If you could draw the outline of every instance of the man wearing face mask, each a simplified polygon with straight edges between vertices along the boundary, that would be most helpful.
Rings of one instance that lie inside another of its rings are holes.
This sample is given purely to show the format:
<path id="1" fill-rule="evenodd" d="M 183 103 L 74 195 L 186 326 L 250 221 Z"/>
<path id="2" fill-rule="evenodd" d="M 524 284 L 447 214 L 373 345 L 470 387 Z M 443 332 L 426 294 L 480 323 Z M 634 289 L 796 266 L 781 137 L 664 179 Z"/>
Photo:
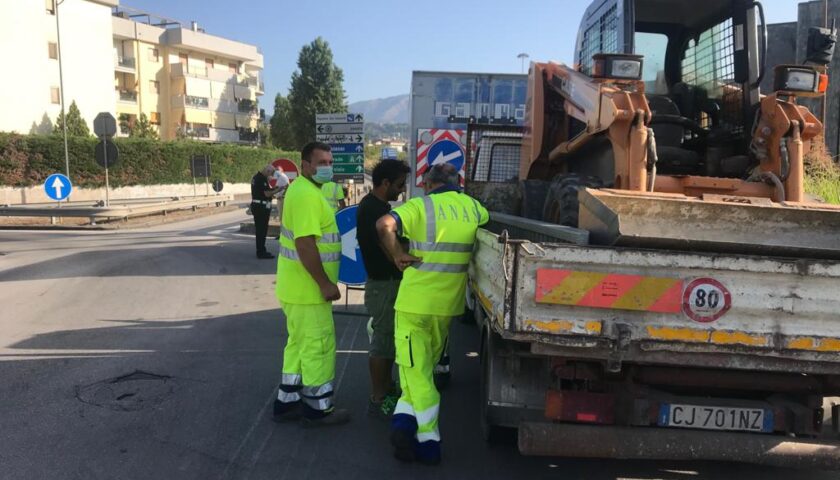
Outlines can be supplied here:
<path id="1" fill-rule="evenodd" d="M 333 211 L 319 189 L 333 178 L 331 146 L 318 142 L 311 142 L 304 147 L 301 154 L 301 176 L 287 188 L 284 203 L 277 271 L 276 294 L 285 313 L 288 337 L 284 352 L 281 384 L 274 405 L 274 419 L 280 421 L 302 418 L 303 427 L 312 427 L 342 424 L 349 420 L 349 412 L 335 408 L 333 404 L 336 345 L 332 308 L 332 302 L 341 298 L 337 283 L 341 249 L 341 240 Z"/>
<path id="2" fill-rule="evenodd" d="M 398 398 L 392 390 L 392 374 L 395 353 L 394 346 L 394 306 L 402 274 L 381 247 L 376 229 L 376 221 L 391 210 L 389 202 L 397 200 L 400 194 L 404 193 L 406 188 L 406 179 L 410 169 L 405 163 L 397 160 L 383 160 L 375 166 L 372 172 L 373 190 L 361 200 L 357 213 L 357 237 L 368 278 L 365 287 L 365 306 L 372 317 L 369 356 L 369 370 L 371 382 L 371 392 L 368 409 L 369 415 L 386 419 L 390 417 Z"/>

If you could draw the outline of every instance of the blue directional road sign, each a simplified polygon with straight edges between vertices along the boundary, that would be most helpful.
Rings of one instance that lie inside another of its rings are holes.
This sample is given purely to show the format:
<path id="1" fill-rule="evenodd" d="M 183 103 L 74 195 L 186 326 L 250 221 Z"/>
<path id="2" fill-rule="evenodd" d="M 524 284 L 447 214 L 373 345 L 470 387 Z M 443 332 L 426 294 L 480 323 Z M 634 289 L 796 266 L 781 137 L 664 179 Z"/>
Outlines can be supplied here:
<path id="1" fill-rule="evenodd" d="M 356 224 L 358 206 L 354 205 L 341 210 L 336 215 L 336 220 L 341 238 L 341 254 L 338 281 L 348 285 L 361 285 L 366 282 L 367 276 L 357 238 L 357 222 Z"/>
<path id="2" fill-rule="evenodd" d="M 364 153 L 364 145 L 361 143 L 349 143 L 345 144 L 330 144 L 332 154 L 357 153 Z"/>
<path id="3" fill-rule="evenodd" d="M 64 200 L 69 197 L 72 191 L 72 185 L 68 177 L 62 174 L 57 173 L 49 176 L 45 181 L 44 186 L 47 196 L 53 200 L 60 201 Z"/>
<path id="4" fill-rule="evenodd" d="M 434 143 L 429 149 L 427 157 L 433 166 L 441 163 L 450 163 L 460 172 L 464 166 L 464 152 L 459 144 L 449 139 L 445 139 Z"/>

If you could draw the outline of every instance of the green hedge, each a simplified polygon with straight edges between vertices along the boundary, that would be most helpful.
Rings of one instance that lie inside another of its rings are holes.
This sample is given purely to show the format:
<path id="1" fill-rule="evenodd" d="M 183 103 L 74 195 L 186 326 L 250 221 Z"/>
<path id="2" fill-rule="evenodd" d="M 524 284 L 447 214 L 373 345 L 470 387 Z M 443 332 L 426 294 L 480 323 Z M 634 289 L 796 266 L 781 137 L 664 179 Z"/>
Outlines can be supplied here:
<path id="1" fill-rule="evenodd" d="M 228 183 L 248 183 L 255 172 L 268 162 L 279 157 L 285 157 L 299 163 L 299 153 L 235 145 L 216 144 L 212 145 L 194 141 L 182 141 L 164 142 L 146 139 L 116 138 L 115 142 L 120 153 L 118 165 L 108 171 L 111 186 L 145 185 L 191 183 L 189 160 L 193 154 L 208 154 L 211 160 L 212 178 Z M 21 186 L 32 186 L 40 184 L 52 173 L 65 173 L 63 137 L 56 135 L 25 135 L 0 133 L 0 185 Z M 104 170 L 94 162 L 94 149 L 98 140 L 92 137 L 69 137 L 68 144 L 71 179 L 76 187 L 99 187 L 104 185 Z"/>

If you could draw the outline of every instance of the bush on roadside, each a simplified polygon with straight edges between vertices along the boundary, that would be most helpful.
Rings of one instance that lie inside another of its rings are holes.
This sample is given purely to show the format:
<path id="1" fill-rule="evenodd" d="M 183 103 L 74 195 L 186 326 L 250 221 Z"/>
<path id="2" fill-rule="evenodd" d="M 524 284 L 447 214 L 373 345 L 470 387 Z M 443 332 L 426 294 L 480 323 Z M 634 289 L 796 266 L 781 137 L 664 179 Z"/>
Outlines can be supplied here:
<path id="1" fill-rule="evenodd" d="M 109 181 L 112 186 L 149 185 L 164 184 L 191 183 L 189 161 L 192 155 L 209 155 L 211 160 L 212 180 L 219 179 L 226 183 L 248 183 L 255 172 L 275 158 L 284 157 L 299 163 L 299 153 L 229 144 L 210 144 L 194 141 L 181 141 L 163 142 L 149 139 L 118 138 L 113 139 L 119 151 L 118 165 L 109 170 Z M 42 183 L 50 174 L 65 171 L 63 137 L 59 135 L 23 135 L 0 132 L 0 185 L 15 186 L 33 186 Z M 95 163 L 94 150 L 98 140 L 92 137 L 68 137 L 68 147 L 71 179 L 77 187 L 100 187 L 104 185 L 104 170 Z"/>
<path id="2" fill-rule="evenodd" d="M 807 193 L 817 197 L 825 202 L 833 204 L 840 204 L 840 169 L 825 146 L 824 138 L 821 135 L 812 141 L 811 149 L 805 156 L 806 171 L 805 180 L 805 189 Z"/>

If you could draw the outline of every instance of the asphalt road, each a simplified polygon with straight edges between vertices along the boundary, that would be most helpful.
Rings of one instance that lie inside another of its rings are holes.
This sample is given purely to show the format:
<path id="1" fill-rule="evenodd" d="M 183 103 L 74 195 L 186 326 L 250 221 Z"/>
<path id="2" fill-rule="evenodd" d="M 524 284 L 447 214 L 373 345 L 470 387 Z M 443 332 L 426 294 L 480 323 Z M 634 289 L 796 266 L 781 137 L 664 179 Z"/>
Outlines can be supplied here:
<path id="1" fill-rule="evenodd" d="M 0 231 L 0 478 L 7 479 L 359 479 L 404 478 L 479 479 L 523 478 L 582 479 L 839 479 L 838 473 L 795 471 L 725 463 L 579 460 L 522 457 L 513 444 L 488 446 L 480 438 L 478 416 L 478 359 L 470 353 L 478 349 L 474 326 L 453 324 L 453 383 L 443 396 L 441 427 L 445 459 L 440 467 L 401 464 L 392 458 L 387 439 L 387 424 L 366 417 L 368 383 L 366 350 L 368 345 L 363 316 L 336 314 L 338 403 L 355 415 L 350 424 L 332 429 L 303 430 L 294 424 L 276 424 L 270 420 L 270 406 L 280 374 L 285 321 L 273 295 L 274 263 L 255 259 L 252 238 L 235 233 L 244 214 L 239 211 L 141 230 L 93 232 Z M 359 292 L 351 292 L 351 303 L 360 303 Z"/>

